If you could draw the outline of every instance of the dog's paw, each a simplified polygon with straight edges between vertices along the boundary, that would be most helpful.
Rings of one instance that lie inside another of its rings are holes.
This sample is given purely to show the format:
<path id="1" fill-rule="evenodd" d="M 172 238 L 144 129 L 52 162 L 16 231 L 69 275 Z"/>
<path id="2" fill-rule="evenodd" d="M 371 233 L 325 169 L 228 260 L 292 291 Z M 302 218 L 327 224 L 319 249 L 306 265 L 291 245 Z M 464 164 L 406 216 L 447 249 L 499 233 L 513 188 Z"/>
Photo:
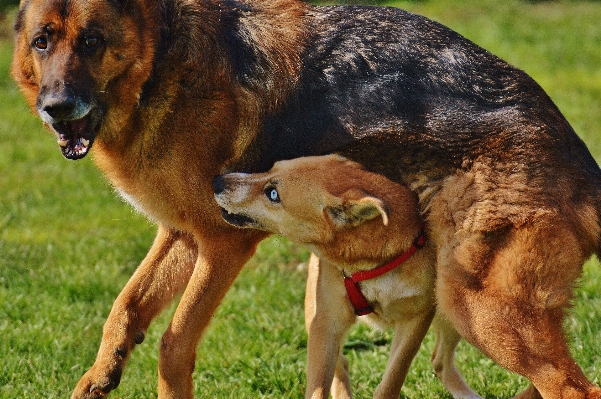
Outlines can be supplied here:
<path id="1" fill-rule="evenodd" d="M 71 399 L 98 399 L 107 398 L 108 394 L 118 386 L 120 382 L 122 372 L 121 368 L 117 368 L 105 373 L 101 374 L 95 372 L 95 368 L 93 367 L 81 378 L 72 395 Z"/>

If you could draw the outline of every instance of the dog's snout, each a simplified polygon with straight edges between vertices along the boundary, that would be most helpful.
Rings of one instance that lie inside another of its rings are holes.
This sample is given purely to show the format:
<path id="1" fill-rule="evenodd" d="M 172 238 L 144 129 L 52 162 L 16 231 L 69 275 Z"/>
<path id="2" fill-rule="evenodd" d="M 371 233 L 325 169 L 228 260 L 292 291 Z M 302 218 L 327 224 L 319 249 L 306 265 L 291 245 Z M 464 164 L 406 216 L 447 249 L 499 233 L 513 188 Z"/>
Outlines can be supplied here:
<path id="1" fill-rule="evenodd" d="M 71 119 L 75 112 L 77 104 L 76 98 L 66 90 L 49 92 L 40 96 L 38 104 L 38 109 L 53 118 L 57 120 Z"/>
<path id="2" fill-rule="evenodd" d="M 223 176 L 219 175 L 214 178 L 212 184 L 214 194 L 218 194 L 222 193 L 225 189 L 225 184 Z"/>
<path id="3" fill-rule="evenodd" d="M 55 119 L 66 119 L 70 117 L 75 109 L 76 105 L 75 101 L 72 97 L 68 97 L 60 98 L 53 97 L 46 101 L 45 101 L 42 107 L 42 110 Z"/>

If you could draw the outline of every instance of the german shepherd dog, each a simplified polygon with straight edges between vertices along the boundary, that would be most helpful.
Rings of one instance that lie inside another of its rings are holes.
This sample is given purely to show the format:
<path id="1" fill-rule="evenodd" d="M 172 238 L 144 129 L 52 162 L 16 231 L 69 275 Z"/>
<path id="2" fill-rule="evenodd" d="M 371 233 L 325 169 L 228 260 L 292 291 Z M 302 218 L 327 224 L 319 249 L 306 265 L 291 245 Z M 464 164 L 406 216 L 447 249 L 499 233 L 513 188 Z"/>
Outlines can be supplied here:
<path id="1" fill-rule="evenodd" d="M 465 338 L 506 369 L 525 375 L 533 384 L 521 398 L 601 398 L 601 390 L 590 383 L 570 355 L 561 324 L 584 260 L 600 250 L 601 170 L 556 106 L 531 78 L 447 28 L 428 19 L 393 8 L 353 6 L 317 7 L 293 0 L 22 0 L 16 22 L 16 42 L 12 71 L 29 104 L 54 134 L 63 155 L 70 160 L 86 156 L 93 147 L 95 162 L 122 195 L 160 225 L 151 250 L 114 303 L 105 325 L 97 359 L 75 388 L 72 398 L 100 398 L 116 387 L 134 346 L 142 342 L 151 320 L 178 294 L 184 294 L 160 345 L 158 396 L 162 398 L 192 398 L 195 348 L 214 311 L 265 233 L 235 228 L 225 223 L 213 198 L 212 178 L 225 171 L 266 172 L 276 160 L 336 152 L 409 187 L 419 196 L 420 209 L 437 246 L 438 294 L 452 299 L 440 309 Z"/>
<path id="2" fill-rule="evenodd" d="M 398 398 L 410 365 L 435 315 L 436 248 L 433 242 L 427 239 L 419 213 L 416 195 L 406 187 L 364 169 L 361 165 L 336 155 L 300 158 L 277 162 L 269 172 L 254 174 L 232 173 L 217 177 L 214 182 L 216 202 L 224 209 L 223 218 L 234 226 L 258 229 L 282 235 L 309 248 L 314 254 L 309 262 L 305 304 L 305 323 L 308 334 L 306 398 L 327 398 L 329 391 L 335 399 L 352 397 L 347 358 L 342 353 L 344 338 L 359 316 L 369 324 L 382 328 L 393 327 L 394 333 L 388 363 L 382 380 L 375 391 L 374 398 Z M 431 362 L 444 387 L 457 399 L 481 399 L 464 381 L 454 363 L 454 351 L 461 337 L 443 317 L 436 317 L 436 343 Z M 499 340 L 492 345 L 504 345 Z"/>

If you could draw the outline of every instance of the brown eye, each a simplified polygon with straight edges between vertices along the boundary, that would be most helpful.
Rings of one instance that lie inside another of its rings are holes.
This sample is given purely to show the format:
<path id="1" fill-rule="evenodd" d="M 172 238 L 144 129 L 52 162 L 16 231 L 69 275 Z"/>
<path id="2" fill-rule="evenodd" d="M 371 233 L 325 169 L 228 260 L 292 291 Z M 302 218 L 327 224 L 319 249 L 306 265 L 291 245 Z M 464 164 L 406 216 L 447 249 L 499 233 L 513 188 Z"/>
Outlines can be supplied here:
<path id="1" fill-rule="evenodd" d="M 39 37 L 34 40 L 34 46 L 39 50 L 46 50 L 48 46 L 48 42 L 46 37 Z"/>
<path id="2" fill-rule="evenodd" d="M 100 41 L 100 39 L 96 36 L 92 35 L 85 37 L 85 43 L 89 48 L 93 48 L 99 45 Z"/>

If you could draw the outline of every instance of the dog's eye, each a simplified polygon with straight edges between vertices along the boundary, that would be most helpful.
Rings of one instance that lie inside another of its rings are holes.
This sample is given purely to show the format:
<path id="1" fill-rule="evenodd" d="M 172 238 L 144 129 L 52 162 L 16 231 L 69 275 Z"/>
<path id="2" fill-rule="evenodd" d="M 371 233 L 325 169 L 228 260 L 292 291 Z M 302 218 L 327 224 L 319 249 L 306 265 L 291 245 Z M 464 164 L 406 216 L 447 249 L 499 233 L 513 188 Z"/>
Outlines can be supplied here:
<path id="1" fill-rule="evenodd" d="M 85 37 L 85 43 L 88 48 L 93 48 L 97 47 L 100 43 L 101 41 L 100 37 L 99 37 L 95 35 L 89 35 Z"/>
<path id="2" fill-rule="evenodd" d="M 44 36 L 40 36 L 35 39 L 33 45 L 34 43 L 34 47 L 39 50 L 46 50 L 48 46 L 48 41 L 46 37 Z"/>
<path id="3" fill-rule="evenodd" d="M 278 193 L 277 189 L 273 187 L 270 187 L 265 190 L 265 193 L 268 199 L 273 203 L 279 203 L 280 201 L 279 193 Z"/>

